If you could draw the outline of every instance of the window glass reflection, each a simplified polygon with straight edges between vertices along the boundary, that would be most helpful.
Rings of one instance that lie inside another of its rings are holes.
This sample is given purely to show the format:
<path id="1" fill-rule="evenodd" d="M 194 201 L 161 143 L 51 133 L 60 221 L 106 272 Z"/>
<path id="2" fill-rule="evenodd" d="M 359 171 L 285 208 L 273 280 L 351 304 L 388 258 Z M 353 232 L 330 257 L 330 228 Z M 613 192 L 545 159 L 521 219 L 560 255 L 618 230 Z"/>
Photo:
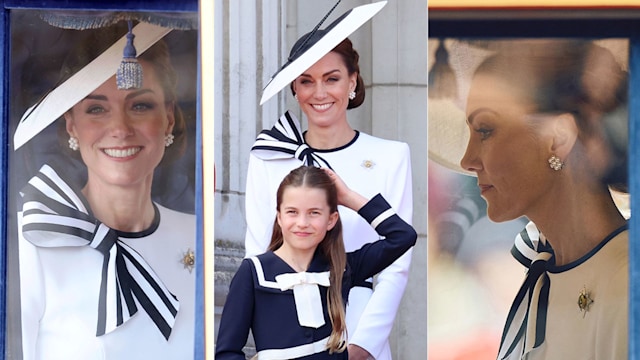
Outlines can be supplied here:
<path id="1" fill-rule="evenodd" d="M 626 358 L 627 280 L 628 267 L 626 219 L 630 214 L 626 185 L 627 137 L 627 75 L 628 41 L 624 39 L 578 40 L 574 39 L 463 40 L 458 39 L 429 39 L 429 159 L 429 358 L 440 359 L 455 353 L 458 358 L 495 358 L 500 350 L 500 356 L 517 356 L 521 353 L 559 358 L 581 353 L 586 357 L 610 356 Z M 620 335 L 614 341 L 583 350 L 581 344 L 598 340 L 568 339 L 566 334 L 584 333 L 584 326 Z M 523 323 L 530 328 L 525 335 L 539 340 L 526 346 L 516 330 Z M 533 295 L 535 310 L 517 299 L 517 293 L 528 299 Z M 538 264 L 538 271 L 526 270 L 532 261 Z M 600 316 L 621 321 L 598 321 Z M 616 297 L 604 295 L 615 288 Z M 596 267 L 598 276 L 587 275 Z M 510 314 L 514 321 L 504 323 Z M 504 340 L 499 351 L 503 330 Z"/>

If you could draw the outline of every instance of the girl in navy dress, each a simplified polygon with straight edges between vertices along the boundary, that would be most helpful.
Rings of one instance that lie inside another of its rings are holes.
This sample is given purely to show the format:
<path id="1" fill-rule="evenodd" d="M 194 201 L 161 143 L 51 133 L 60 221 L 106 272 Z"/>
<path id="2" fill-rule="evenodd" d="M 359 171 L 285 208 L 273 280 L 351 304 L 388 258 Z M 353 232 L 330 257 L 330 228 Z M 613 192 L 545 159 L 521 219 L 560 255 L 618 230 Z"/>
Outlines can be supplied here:
<path id="1" fill-rule="evenodd" d="M 250 329 L 253 333 L 258 359 L 347 359 L 346 344 L 345 305 L 350 288 L 381 271 L 414 245 L 417 237 L 415 230 L 398 216 L 382 196 L 378 194 L 369 200 L 352 190 L 331 170 L 307 166 L 292 170 L 284 179 L 277 190 L 277 212 L 269 250 L 261 255 L 244 259 L 230 286 L 229 293 L 222 315 L 216 347 L 216 359 L 246 359 L 243 351 Z M 345 253 L 338 205 L 343 205 L 357 212 L 373 227 L 383 240 L 374 241 L 353 252 Z"/>

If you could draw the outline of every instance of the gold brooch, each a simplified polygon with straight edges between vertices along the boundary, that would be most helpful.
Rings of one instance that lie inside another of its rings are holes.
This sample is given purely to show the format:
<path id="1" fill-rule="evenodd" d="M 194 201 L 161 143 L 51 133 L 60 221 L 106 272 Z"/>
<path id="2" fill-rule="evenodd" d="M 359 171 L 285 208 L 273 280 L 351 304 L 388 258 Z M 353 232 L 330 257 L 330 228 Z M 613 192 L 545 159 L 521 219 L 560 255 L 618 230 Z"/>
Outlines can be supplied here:
<path id="1" fill-rule="evenodd" d="M 184 266 L 184 268 L 189 270 L 190 274 L 191 273 L 194 267 L 195 263 L 195 256 L 194 251 L 189 248 L 186 252 L 184 252 L 180 261 Z"/>
<path id="2" fill-rule="evenodd" d="M 586 287 L 583 287 L 579 294 L 578 301 L 578 305 L 580 310 L 583 314 L 583 319 L 591 305 L 594 301 L 591 297 L 591 293 L 586 290 Z"/>
<path id="3" fill-rule="evenodd" d="M 363 163 L 362 161 L 361 166 L 367 169 L 372 169 L 375 165 L 375 163 L 371 160 L 363 160 Z"/>

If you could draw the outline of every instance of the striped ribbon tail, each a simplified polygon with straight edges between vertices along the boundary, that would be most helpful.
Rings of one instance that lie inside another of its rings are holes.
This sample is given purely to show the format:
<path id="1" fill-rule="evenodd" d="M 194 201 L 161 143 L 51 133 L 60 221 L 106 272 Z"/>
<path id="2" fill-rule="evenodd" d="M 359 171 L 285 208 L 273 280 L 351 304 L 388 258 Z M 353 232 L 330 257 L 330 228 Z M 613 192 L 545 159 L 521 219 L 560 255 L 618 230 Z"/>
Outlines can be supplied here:
<path id="1" fill-rule="evenodd" d="M 115 330 L 138 312 L 138 304 L 147 313 L 165 338 L 169 338 L 179 307 L 178 300 L 166 287 L 141 255 L 120 240 L 116 231 L 101 223 L 90 214 L 81 193 L 70 186 L 49 166 L 45 165 L 21 192 L 23 203 L 23 237 L 38 247 L 60 247 L 89 246 L 104 255 L 100 288 L 96 336 L 100 336 Z"/>
<path id="2" fill-rule="evenodd" d="M 531 300 L 529 308 L 529 319 L 527 328 L 524 353 L 526 354 L 541 345 L 545 339 L 546 322 L 550 287 L 550 280 L 548 275 L 545 270 L 547 260 L 539 260 L 534 263 L 533 267 L 540 266 L 540 270 L 534 270 L 535 273 L 540 273 L 536 281 L 532 290 Z"/>
<path id="3" fill-rule="evenodd" d="M 102 253 L 104 257 L 102 271 L 98 310 L 98 319 L 96 332 L 96 336 L 101 336 L 114 330 L 125 322 L 138 311 L 136 303 L 129 288 L 129 283 L 126 266 L 122 261 L 123 254 L 118 250 L 117 241 L 117 236 L 107 228 L 107 233 L 103 234 L 105 236 L 96 239 L 91 246 Z M 115 274 L 121 275 L 116 277 Z"/>
<path id="4" fill-rule="evenodd" d="M 530 222 L 527 226 L 516 238 L 512 253 L 517 260 L 529 268 L 527 275 L 513 302 L 507 317 L 501 340 L 500 348 L 498 356 L 499 360 L 507 359 L 512 360 L 521 359 L 523 355 L 538 347 L 545 341 L 546 319 L 550 286 L 550 280 L 546 271 L 547 263 L 553 256 L 553 251 L 544 240 L 534 224 Z"/>
<path id="5" fill-rule="evenodd" d="M 136 298 L 143 308 L 149 315 L 163 335 L 168 339 L 175 322 L 176 317 L 179 310 L 179 301 L 166 287 L 157 275 L 144 260 L 141 255 L 136 252 L 123 243 L 119 241 L 118 246 L 123 255 L 123 259 L 127 266 L 131 292 Z"/>
<path id="6" fill-rule="evenodd" d="M 272 129 L 262 131 L 257 137 L 251 151 L 255 155 L 264 160 L 270 160 L 292 158 L 297 158 L 302 161 L 305 165 L 331 168 L 327 161 L 317 154 L 304 142 L 304 138 L 301 131 L 298 119 L 287 110 L 278 120 Z"/>

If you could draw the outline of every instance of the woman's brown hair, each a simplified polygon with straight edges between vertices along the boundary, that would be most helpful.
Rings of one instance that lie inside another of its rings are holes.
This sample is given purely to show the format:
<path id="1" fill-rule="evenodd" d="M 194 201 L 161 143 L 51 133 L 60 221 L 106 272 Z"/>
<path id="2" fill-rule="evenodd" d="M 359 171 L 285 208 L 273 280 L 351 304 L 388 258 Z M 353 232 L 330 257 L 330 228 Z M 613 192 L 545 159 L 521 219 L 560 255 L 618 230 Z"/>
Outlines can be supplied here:
<path id="1" fill-rule="evenodd" d="M 327 295 L 328 310 L 332 325 L 332 331 L 327 344 L 330 353 L 344 351 L 346 347 L 345 337 L 346 330 L 345 313 L 342 295 L 342 283 L 343 275 L 346 265 L 346 255 L 343 241 L 341 221 L 339 217 L 334 227 L 326 233 L 324 238 L 318 246 L 319 252 L 329 261 L 330 271 L 330 284 Z M 332 180 L 322 169 L 311 166 L 302 166 L 291 171 L 282 181 L 277 191 L 277 205 L 276 209 L 279 213 L 285 189 L 292 187 L 303 187 L 323 190 L 326 194 L 327 201 L 331 214 L 338 211 L 337 191 Z M 270 244 L 268 250 L 274 251 L 281 247 L 284 241 L 281 228 L 275 220 Z"/>
<path id="2" fill-rule="evenodd" d="M 614 130 L 627 124 L 628 86 L 628 74 L 618 62 L 611 51 L 588 40 L 544 40 L 525 41 L 499 49 L 497 53 L 485 59 L 476 69 L 475 74 L 486 74 L 499 77 L 509 83 L 535 106 L 535 113 L 569 113 L 574 116 L 579 132 L 579 139 L 583 142 L 591 138 L 602 138 L 612 153 L 607 167 L 600 176 L 600 183 L 620 191 L 627 191 L 628 174 L 627 135 L 619 136 Z"/>

